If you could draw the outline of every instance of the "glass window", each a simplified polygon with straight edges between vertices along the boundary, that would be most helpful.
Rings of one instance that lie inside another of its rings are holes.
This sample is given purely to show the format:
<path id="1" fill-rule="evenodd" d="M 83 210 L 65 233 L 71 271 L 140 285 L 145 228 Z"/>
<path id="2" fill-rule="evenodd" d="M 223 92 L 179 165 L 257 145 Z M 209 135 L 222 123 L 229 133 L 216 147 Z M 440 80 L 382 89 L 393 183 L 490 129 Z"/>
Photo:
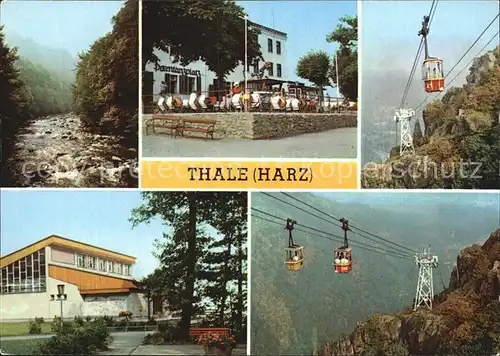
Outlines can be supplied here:
<path id="1" fill-rule="evenodd" d="M 84 256 L 85 262 L 85 268 L 92 268 L 91 266 L 92 262 L 92 258 L 89 256 Z"/>
<path id="2" fill-rule="evenodd" d="M 107 261 L 107 272 L 112 273 L 113 273 L 113 262 L 111 261 Z"/>
<path id="3" fill-rule="evenodd" d="M 280 41 L 276 41 L 276 54 L 281 55 L 281 43 Z"/>
<path id="4" fill-rule="evenodd" d="M 270 63 L 270 67 L 269 65 L 268 70 L 269 76 L 274 76 L 274 63 Z"/>
<path id="5" fill-rule="evenodd" d="M 114 262 L 114 273 L 119 274 L 123 273 L 122 272 L 122 268 L 121 263 Z"/>
<path id="6" fill-rule="evenodd" d="M 273 43 L 272 39 L 268 39 L 268 51 L 269 53 L 273 53 Z"/>
<path id="7" fill-rule="evenodd" d="M 281 64 L 277 64 L 277 77 L 282 77 L 282 68 Z"/>
<path id="8" fill-rule="evenodd" d="M 259 70 L 259 61 L 258 59 L 254 61 L 253 66 L 253 72 L 254 74 L 258 74 Z"/>
<path id="9" fill-rule="evenodd" d="M 106 263 L 105 263 L 106 261 L 102 259 L 99 259 L 99 270 L 102 271 L 106 271 Z"/>
<path id="10" fill-rule="evenodd" d="M 84 256 L 80 254 L 77 254 L 77 266 L 80 267 L 84 267 Z"/>
<path id="11" fill-rule="evenodd" d="M 165 80 L 167 87 L 168 94 L 178 94 L 179 92 L 178 83 L 179 79 L 178 81 L 179 76 L 178 75 L 166 73 L 165 76 Z"/>
<path id="12" fill-rule="evenodd" d="M 44 250 L 39 250 L 30 255 L 12 263 L 1 270 L 0 277 L 1 286 L 0 291 L 2 294 L 9 293 L 19 293 L 42 292 L 46 292 L 46 267 L 44 262 Z"/>
<path id="13" fill-rule="evenodd" d="M 189 76 L 188 79 L 188 93 L 190 94 L 196 91 L 196 78 L 194 77 Z"/>
<path id="14" fill-rule="evenodd" d="M 129 266 L 124 264 L 123 267 L 123 274 L 128 276 L 129 274 Z"/>

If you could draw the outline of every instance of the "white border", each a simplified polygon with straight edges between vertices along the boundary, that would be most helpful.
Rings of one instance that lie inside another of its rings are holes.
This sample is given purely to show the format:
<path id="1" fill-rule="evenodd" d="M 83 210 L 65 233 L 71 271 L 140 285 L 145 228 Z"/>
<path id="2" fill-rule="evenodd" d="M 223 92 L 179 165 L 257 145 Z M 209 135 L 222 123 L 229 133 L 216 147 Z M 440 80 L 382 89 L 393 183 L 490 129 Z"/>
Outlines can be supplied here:
<path id="1" fill-rule="evenodd" d="M 247 199 L 248 203 L 247 210 L 248 208 L 247 215 L 247 284 L 247 319 L 246 323 L 247 327 L 247 355 L 251 355 L 251 292 L 252 287 L 251 278 L 251 273 L 252 257 L 251 230 L 251 221 L 252 223 L 251 214 L 251 197 L 252 193 L 249 191 L 247 191 Z"/>
<path id="2" fill-rule="evenodd" d="M 138 180 L 137 178 L 138 185 L 137 189 L 140 190 L 141 184 L 141 176 L 142 147 L 142 114 L 143 110 L 142 95 L 142 4 L 142 0 L 138 1 L 139 5 L 138 24 L 138 61 L 139 62 L 138 69 L 138 84 L 139 88 L 138 93 L 138 115 L 137 117 L 138 121 L 137 125 L 138 131 L 137 135 L 138 141 Z"/>
<path id="3" fill-rule="evenodd" d="M 361 62 L 362 54 L 362 32 L 360 29 L 360 25 L 362 22 L 362 0 L 357 0 L 358 36 L 358 44 L 357 48 L 358 52 L 358 87 L 357 110 L 357 151 L 358 173 L 358 189 L 362 189 L 361 183 L 362 161 L 361 157 L 362 151 L 361 147 L 362 133 L 362 74 L 362 60 Z"/>

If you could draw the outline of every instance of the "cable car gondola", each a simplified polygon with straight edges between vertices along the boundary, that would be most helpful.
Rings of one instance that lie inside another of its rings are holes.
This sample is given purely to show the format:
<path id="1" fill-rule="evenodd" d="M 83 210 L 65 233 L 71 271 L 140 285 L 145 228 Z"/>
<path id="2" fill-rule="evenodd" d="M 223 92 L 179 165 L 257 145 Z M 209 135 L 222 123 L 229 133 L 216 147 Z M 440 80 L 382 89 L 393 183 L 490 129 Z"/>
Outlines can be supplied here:
<path id="1" fill-rule="evenodd" d="M 285 252 L 286 256 L 285 263 L 287 270 L 292 271 L 298 271 L 302 269 L 304 265 L 304 252 L 303 254 L 304 246 L 296 245 L 293 240 L 292 233 L 294 226 L 297 222 L 294 220 L 288 218 L 287 220 L 285 229 L 289 231 L 289 243 L 288 247 L 285 247 Z"/>
<path id="2" fill-rule="evenodd" d="M 349 231 L 348 220 L 343 218 L 339 220 L 342 224 L 342 228 L 344 231 L 344 242 L 343 246 L 339 247 L 340 248 L 335 249 L 334 265 L 335 273 L 347 273 L 351 272 L 352 268 L 352 250 L 348 247 L 347 231 Z"/>
<path id="3" fill-rule="evenodd" d="M 422 79 L 423 77 L 425 91 L 429 93 L 440 92 L 444 90 L 444 79 L 443 60 L 438 58 L 429 56 L 428 49 L 427 36 L 429 32 L 428 23 L 429 25 L 429 16 L 424 16 L 424 19 L 422 23 L 422 28 L 419 32 L 419 36 L 423 36 L 425 55 L 425 59 L 423 63 L 422 70 Z"/>

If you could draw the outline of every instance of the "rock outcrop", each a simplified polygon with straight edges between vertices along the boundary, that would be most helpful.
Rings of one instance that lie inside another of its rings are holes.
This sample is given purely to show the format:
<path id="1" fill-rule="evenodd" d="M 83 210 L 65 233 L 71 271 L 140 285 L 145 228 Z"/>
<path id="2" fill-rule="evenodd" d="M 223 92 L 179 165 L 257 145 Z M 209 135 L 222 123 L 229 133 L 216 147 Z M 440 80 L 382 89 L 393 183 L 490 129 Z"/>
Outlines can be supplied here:
<path id="1" fill-rule="evenodd" d="M 490 167 L 483 163 L 481 168 L 475 173 L 482 178 L 475 178 L 473 172 L 476 167 L 470 167 L 471 163 L 476 165 L 482 162 L 500 162 L 500 146 L 495 143 L 500 140 L 499 116 L 500 112 L 500 56 L 494 52 L 500 53 L 500 48 L 475 59 L 463 88 L 450 88 L 440 100 L 429 103 L 423 111 L 421 120 L 416 120 L 414 136 L 415 154 L 403 157 L 399 157 L 399 146 L 393 149 L 387 161 L 381 164 L 367 163 L 362 171 L 361 180 L 362 188 L 477 188 L 496 189 L 500 188 L 500 178 L 498 178 L 498 164 Z M 423 168 L 413 169 L 426 160 L 432 165 L 432 172 L 422 178 Z"/>
<path id="2" fill-rule="evenodd" d="M 490 355 L 500 351 L 500 229 L 492 233 L 483 246 L 474 245 L 463 249 L 457 258 L 457 266 L 452 272 L 449 287 L 441 293 L 435 296 L 433 310 L 419 310 L 414 312 L 410 309 L 394 315 L 376 315 L 364 322 L 359 322 L 355 330 L 348 336 L 338 341 L 326 343 L 316 354 L 322 356 L 406 355 Z"/>

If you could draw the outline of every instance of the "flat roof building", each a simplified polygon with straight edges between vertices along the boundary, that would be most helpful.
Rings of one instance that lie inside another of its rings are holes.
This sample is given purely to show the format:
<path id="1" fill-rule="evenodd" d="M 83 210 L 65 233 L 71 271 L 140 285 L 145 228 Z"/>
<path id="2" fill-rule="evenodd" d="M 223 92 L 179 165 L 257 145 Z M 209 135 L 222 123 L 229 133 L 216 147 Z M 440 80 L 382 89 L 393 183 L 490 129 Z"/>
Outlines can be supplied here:
<path id="1" fill-rule="evenodd" d="M 200 92 L 209 96 L 216 87 L 216 73 L 210 71 L 205 63 L 201 61 L 192 62 L 184 68 L 178 63 L 174 63 L 173 59 L 168 52 L 155 51 L 155 55 L 161 60 L 160 65 L 156 70 L 154 64 L 148 63 L 143 74 L 143 96 L 145 101 L 153 100 L 154 96 L 159 94 L 161 90 L 161 82 L 166 81 L 167 93 L 182 96 L 195 92 Z M 247 80 L 255 79 L 258 75 L 265 62 L 271 62 L 270 67 L 264 71 L 264 75 L 271 79 L 287 80 L 289 75 L 287 65 L 286 54 L 287 34 L 277 30 L 248 21 L 248 26 L 260 29 L 258 40 L 264 61 L 248 62 L 247 75 Z M 233 82 L 243 82 L 245 78 L 244 64 L 240 64 L 235 70 L 226 77 L 226 88 L 229 92 Z M 245 38 L 241 38 L 241 42 L 245 42 Z"/>
<path id="2" fill-rule="evenodd" d="M 52 318 L 60 315 L 60 303 L 51 301 L 51 295 L 58 295 L 58 285 L 64 284 L 67 300 L 63 302 L 63 317 L 86 316 L 117 316 L 122 311 L 130 311 L 136 316 L 147 315 L 147 304 L 137 283 L 132 277 L 133 267 L 136 261 L 134 257 L 54 235 L 52 235 L 1 258 L 0 263 L 0 320 L 22 320 L 37 317 Z"/>

